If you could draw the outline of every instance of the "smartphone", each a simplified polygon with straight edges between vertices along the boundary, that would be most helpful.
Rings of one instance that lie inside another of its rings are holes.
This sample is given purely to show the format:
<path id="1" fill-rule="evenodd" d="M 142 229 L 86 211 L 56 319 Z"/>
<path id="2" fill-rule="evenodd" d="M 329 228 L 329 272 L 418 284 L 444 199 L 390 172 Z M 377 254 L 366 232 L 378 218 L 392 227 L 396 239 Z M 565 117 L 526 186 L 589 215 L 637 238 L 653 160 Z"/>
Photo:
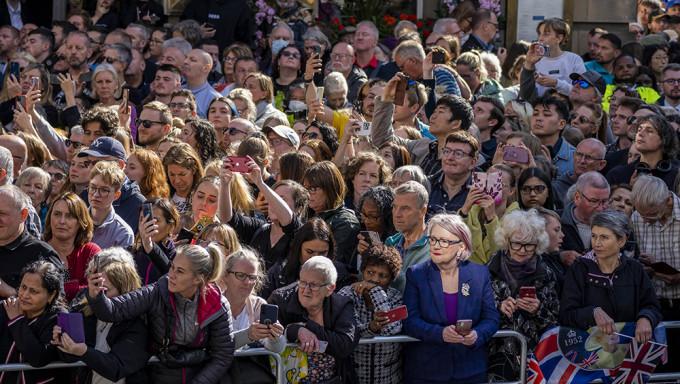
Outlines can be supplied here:
<path id="1" fill-rule="evenodd" d="M 10 74 L 13 75 L 14 75 L 16 81 L 19 81 L 20 71 L 20 63 L 18 62 L 11 62 L 10 67 Z"/>
<path id="2" fill-rule="evenodd" d="M 142 204 L 142 216 L 145 217 L 148 215 L 149 217 L 148 221 L 150 221 L 154 220 L 153 212 L 153 208 L 152 203 L 146 203 Z"/>
<path id="3" fill-rule="evenodd" d="M 216 26 L 213 24 L 209 22 L 207 22 L 205 23 L 206 27 L 214 29 L 216 29 Z"/>
<path id="4" fill-rule="evenodd" d="M 438 50 L 434 50 L 433 52 L 432 50 L 432 64 L 444 64 L 445 62 L 445 56 L 444 52 Z"/>
<path id="5" fill-rule="evenodd" d="M 317 45 L 313 46 L 313 53 L 319 54 L 317 58 L 321 58 L 321 46 Z"/>
<path id="6" fill-rule="evenodd" d="M 401 75 L 395 91 L 394 105 L 402 106 L 405 98 L 406 92 L 408 88 L 408 84 L 410 83 L 410 78 L 405 75 Z"/>
<path id="7" fill-rule="evenodd" d="M 124 88 L 122 94 L 122 104 L 124 111 L 127 111 L 127 109 L 129 101 L 129 90 L 128 88 Z"/>
<path id="8" fill-rule="evenodd" d="M 50 75 L 50 79 L 49 81 L 50 85 L 61 85 L 61 81 L 59 80 L 59 76 L 56 74 L 52 74 Z"/>
<path id="9" fill-rule="evenodd" d="M 324 101 L 323 100 L 324 92 L 324 87 L 317 87 L 316 90 L 316 99 L 320 102 Z"/>
<path id="10" fill-rule="evenodd" d="M 248 159 L 246 157 L 228 156 L 227 157 L 231 163 L 232 168 L 230 169 L 234 172 L 244 173 L 248 173 L 249 172 L 249 168 L 246 163 Z"/>
<path id="11" fill-rule="evenodd" d="M 270 325 L 277 322 L 278 316 L 278 305 L 262 304 L 260 311 L 260 318 L 259 320 L 261 324 Z"/>
<path id="12" fill-rule="evenodd" d="M 31 83 L 32 85 L 36 85 L 36 89 L 40 90 L 40 78 L 38 77 L 32 77 L 31 79 Z"/>
<path id="13" fill-rule="evenodd" d="M 536 291 L 535 287 L 527 286 L 525 287 L 520 287 L 519 299 L 520 298 L 530 298 L 535 299 L 536 297 Z"/>
<path id="14" fill-rule="evenodd" d="M 182 228 L 179 233 L 177 237 L 177 241 L 185 240 L 189 240 L 189 244 L 194 238 L 195 233 L 186 228 Z"/>
<path id="15" fill-rule="evenodd" d="M 401 306 L 393 309 L 382 314 L 382 316 L 387 317 L 388 321 L 388 323 L 391 323 L 402 320 L 408 317 L 407 309 L 408 308 L 404 305 Z"/>
<path id="16" fill-rule="evenodd" d="M 79 77 L 79 82 L 91 82 L 92 80 L 93 75 L 93 71 L 89 71 L 89 72 L 82 73 Z"/>
<path id="17" fill-rule="evenodd" d="M 23 108 L 25 112 L 27 108 L 26 96 L 24 95 L 18 95 L 16 98 L 16 103 L 21 105 Z"/>
<path id="18" fill-rule="evenodd" d="M 550 56 L 550 48 L 548 45 L 544 44 L 537 43 L 534 49 L 537 56 L 548 57 Z"/>
<path id="19" fill-rule="evenodd" d="M 96 271 L 96 273 L 101 273 L 100 262 L 100 256 L 99 254 L 95 254 L 94 257 L 94 267 Z M 99 282 L 95 284 L 97 287 L 101 286 L 101 282 L 100 284 Z"/>
<path id="20" fill-rule="evenodd" d="M 370 136 L 371 134 L 371 122 L 360 122 L 358 127 L 356 128 L 354 133 L 358 136 Z"/>
<path id="21" fill-rule="evenodd" d="M 62 332 L 68 334 L 71 339 L 76 343 L 85 343 L 85 336 L 83 322 L 83 315 L 79 311 L 74 313 L 58 313 L 57 322 L 59 323 L 57 324 L 62 330 Z"/>
<path id="22" fill-rule="evenodd" d="M 380 244 L 381 242 L 380 238 L 377 232 L 371 231 L 361 231 L 360 234 L 364 237 L 365 241 L 366 241 L 372 244 Z"/>
<path id="23" fill-rule="evenodd" d="M 317 352 L 322 353 L 324 353 L 326 350 L 328 345 L 328 341 L 318 340 L 319 347 Z"/>
<path id="24" fill-rule="evenodd" d="M 455 328 L 456 332 L 462 336 L 465 336 L 469 334 L 471 330 L 472 324 L 472 320 L 470 319 L 465 319 L 463 320 L 457 320 Z"/>
<path id="25" fill-rule="evenodd" d="M 354 101 L 353 110 L 360 114 L 362 114 L 362 108 L 363 104 L 361 100 L 358 99 Z"/>
<path id="26" fill-rule="evenodd" d="M 508 161 L 520 163 L 524 163 L 525 164 L 529 162 L 529 158 L 528 154 L 524 148 L 521 148 L 509 146 L 505 146 L 503 149 L 503 160 Z"/>

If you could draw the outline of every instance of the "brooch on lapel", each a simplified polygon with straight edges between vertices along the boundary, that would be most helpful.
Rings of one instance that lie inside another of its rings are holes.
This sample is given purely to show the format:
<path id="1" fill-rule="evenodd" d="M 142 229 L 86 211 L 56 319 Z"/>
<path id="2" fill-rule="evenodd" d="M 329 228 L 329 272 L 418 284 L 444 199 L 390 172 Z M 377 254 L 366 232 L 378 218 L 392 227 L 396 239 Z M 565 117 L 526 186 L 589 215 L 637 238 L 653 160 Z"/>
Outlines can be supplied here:
<path id="1" fill-rule="evenodd" d="M 465 283 L 463 283 L 461 289 L 463 296 L 469 296 L 469 291 L 470 287 L 469 284 Z"/>

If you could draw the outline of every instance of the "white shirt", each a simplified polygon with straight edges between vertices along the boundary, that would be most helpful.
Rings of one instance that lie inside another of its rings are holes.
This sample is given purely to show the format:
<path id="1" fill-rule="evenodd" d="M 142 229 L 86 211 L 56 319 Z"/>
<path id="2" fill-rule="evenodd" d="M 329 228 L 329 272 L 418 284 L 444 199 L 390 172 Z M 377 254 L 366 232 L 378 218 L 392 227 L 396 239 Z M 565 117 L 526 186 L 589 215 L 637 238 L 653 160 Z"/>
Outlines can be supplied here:
<path id="1" fill-rule="evenodd" d="M 669 107 L 673 108 L 678 111 L 680 112 L 680 104 L 677 104 L 679 105 L 674 107 L 668 103 L 667 100 L 664 100 L 664 105 L 665 107 Z"/>
<path id="2" fill-rule="evenodd" d="M 557 91 L 565 95 L 569 95 L 573 86 L 569 75 L 572 73 L 583 73 L 586 71 L 584 63 L 581 57 L 569 51 L 564 51 L 561 55 L 554 58 L 546 57 L 541 58 L 535 66 L 536 73 L 540 73 L 557 79 L 558 83 L 556 87 Z M 542 96 L 548 88 L 536 84 L 539 96 Z"/>
<path id="3" fill-rule="evenodd" d="M 16 9 L 12 8 L 9 1 L 6 0 L 11 21 L 11 25 L 19 30 L 23 27 L 23 22 L 21 16 L 21 2 L 18 2 L 18 5 Z"/>
<path id="4" fill-rule="evenodd" d="M 245 305 L 244 307 L 240 314 L 234 318 L 233 319 L 232 324 L 233 322 L 233 329 L 234 331 L 238 331 L 244 329 L 249 328 L 250 324 L 247 311 Z"/>

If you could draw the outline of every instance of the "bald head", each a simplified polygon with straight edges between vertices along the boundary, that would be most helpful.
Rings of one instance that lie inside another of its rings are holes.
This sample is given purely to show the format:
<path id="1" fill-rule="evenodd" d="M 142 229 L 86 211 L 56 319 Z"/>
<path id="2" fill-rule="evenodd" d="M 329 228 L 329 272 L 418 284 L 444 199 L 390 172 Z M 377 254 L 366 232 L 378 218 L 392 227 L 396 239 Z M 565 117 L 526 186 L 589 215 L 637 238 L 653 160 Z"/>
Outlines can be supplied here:
<path id="1" fill-rule="evenodd" d="M 12 177 L 15 178 L 19 175 L 27 156 L 27 148 L 25 142 L 19 136 L 13 135 L 0 135 L 0 147 L 4 147 L 9 150 L 12 156 L 13 160 L 13 172 Z"/>
<path id="2" fill-rule="evenodd" d="M 580 142 L 577 147 L 576 152 L 574 155 L 574 175 L 577 177 L 587 172 L 597 172 L 603 169 L 606 165 L 606 160 L 604 160 L 606 152 L 606 147 L 602 142 L 594 138 L 589 138 Z"/>
<path id="3" fill-rule="evenodd" d="M 200 49 L 192 49 L 187 55 L 182 68 L 182 74 L 186 80 L 190 89 L 204 84 L 212 67 L 213 62 L 210 54 Z"/>

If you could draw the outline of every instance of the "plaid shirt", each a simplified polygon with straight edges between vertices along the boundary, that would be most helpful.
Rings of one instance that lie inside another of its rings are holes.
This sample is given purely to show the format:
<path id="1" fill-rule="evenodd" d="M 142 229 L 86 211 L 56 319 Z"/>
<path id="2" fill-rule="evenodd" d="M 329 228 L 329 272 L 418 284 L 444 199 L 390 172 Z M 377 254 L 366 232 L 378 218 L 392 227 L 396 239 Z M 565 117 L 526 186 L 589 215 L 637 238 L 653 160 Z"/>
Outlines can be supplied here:
<path id="1" fill-rule="evenodd" d="M 361 383 L 397 384 L 402 382 L 401 377 L 401 343 L 382 343 L 378 344 L 358 345 L 352 355 L 354 364 Z M 373 319 L 374 313 L 379 310 L 390 310 L 403 305 L 402 295 L 396 288 L 388 288 L 387 292 L 377 285 L 368 291 L 374 306 L 374 310 L 368 310 L 364 297 L 355 295 L 351 285 L 340 289 L 339 294 L 350 298 L 354 301 L 356 323 L 358 324 L 359 333 L 361 337 L 386 336 L 396 335 L 402 333 L 402 321 L 396 321 L 375 333 L 370 330 L 369 324 Z"/>
<path id="2" fill-rule="evenodd" d="M 631 216 L 634 232 L 639 246 L 640 252 L 649 254 L 658 262 L 663 261 L 677 269 L 680 269 L 680 199 L 677 195 L 673 195 L 673 211 L 671 217 L 662 225 L 658 222 L 654 222 L 653 224 L 645 223 L 640 215 L 636 210 Z M 654 276 L 652 279 L 658 297 L 669 299 L 680 299 L 680 285 L 669 286 Z"/>

